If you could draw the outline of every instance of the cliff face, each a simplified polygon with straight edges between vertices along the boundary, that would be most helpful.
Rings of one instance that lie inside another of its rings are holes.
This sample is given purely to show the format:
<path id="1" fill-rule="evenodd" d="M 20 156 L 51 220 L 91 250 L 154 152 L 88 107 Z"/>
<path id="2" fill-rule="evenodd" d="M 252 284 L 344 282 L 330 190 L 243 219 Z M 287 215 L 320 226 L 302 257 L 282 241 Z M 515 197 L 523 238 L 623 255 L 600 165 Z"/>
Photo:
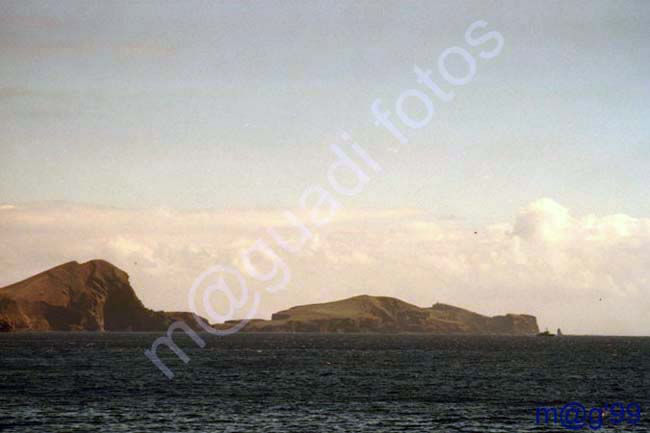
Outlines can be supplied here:
<path id="1" fill-rule="evenodd" d="M 155 312 L 144 307 L 130 285 L 128 274 L 108 262 L 100 260 L 93 260 L 82 264 L 71 262 L 61 265 L 22 281 L 0 289 L 0 331 L 32 330 L 37 331 L 164 331 L 174 319 L 189 313 L 173 313 Z"/>
<path id="2" fill-rule="evenodd" d="M 243 330 L 249 332 L 406 332 L 448 334 L 532 335 L 539 332 L 535 316 L 509 314 L 504 316 L 488 317 L 466 310 L 443 304 L 436 304 L 430 308 L 422 308 L 391 297 L 375 297 L 364 295 L 338 301 L 311 305 L 299 306 L 273 314 L 271 320 L 253 320 Z M 230 321 L 229 326 L 238 322 Z"/>
<path id="3" fill-rule="evenodd" d="M 456 307 L 444 304 L 437 303 L 428 309 L 433 316 L 438 319 L 447 321 L 451 321 L 463 324 L 464 332 L 475 333 L 497 334 L 520 335 L 528 335 L 537 334 L 539 331 L 536 318 L 530 315 L 523 315 L 509 314 L 502 316 L 489 317 Z"/>

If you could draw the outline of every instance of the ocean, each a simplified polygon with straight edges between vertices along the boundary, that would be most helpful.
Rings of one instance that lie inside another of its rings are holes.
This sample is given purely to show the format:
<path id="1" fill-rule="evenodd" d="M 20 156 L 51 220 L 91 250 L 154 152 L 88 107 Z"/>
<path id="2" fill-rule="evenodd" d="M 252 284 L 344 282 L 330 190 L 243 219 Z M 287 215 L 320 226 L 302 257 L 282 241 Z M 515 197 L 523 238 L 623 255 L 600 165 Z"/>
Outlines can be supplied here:
<path id="1" fill-rule="evenodd" d="M 143 353 L 161 333 L 18 333 L 0 335 L 0 430 L 7 433 L 120 432 L 300 432 L 507 432 L 570 431 L 560 425 L 536 424 L 537 407 L 562 407 L 569 402 L 581 402 L 587 409 L 618 403 L 638 403 L 642 409 L 638 425 L 604 423 L 599 431 L 650 432 L 650 339 L 617 337 L 563 337 L 559 338 L 398 335 L 237 334 L 225 337 L 202 335 L 207 344 L 202 350 L 186 337 L 175 338 L 191 359 L 186 365 L 163 346 L 159 353 L 175 374 L 173 381 L 166 378 Z"/>

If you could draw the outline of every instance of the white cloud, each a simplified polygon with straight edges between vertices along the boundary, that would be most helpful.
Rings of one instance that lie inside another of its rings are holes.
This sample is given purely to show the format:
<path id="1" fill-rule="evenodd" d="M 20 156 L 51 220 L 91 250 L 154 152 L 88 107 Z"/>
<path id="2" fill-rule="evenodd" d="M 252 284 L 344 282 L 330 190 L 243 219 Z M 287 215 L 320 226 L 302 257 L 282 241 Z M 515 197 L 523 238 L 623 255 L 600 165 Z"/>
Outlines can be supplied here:
<path id="1" fill-rule="evenodd" d="M 559 241 L 567 237 L 567 232 L 574 223 L 569 214 L 569 210 L 549 198 L 542 198 L 529 205 L 529 206 L 522 210 L 516 221 L 515 225 L 514 234 L 524 239 L 533 239 L 550 242 L 555 241 Z"/>
<path id="2" fill-rule="evenodd" d="M 159 309 L 187 309 L 187 289 L 204 269 L 216 264 L 240 265 L 240 253 L 262 237 L 291 269 L 291 281 L 284 292 L 263 295 L 260 316 L 297 304 L 321 301 L 366 293 L 399 297 L 424 306 L 440 300 L 489 314 L 524 311 L 538 316 L 542 325 L 561 326 L 565 331 L 625 334 L 649 334 L 650 322 L 650 219 L 624 215 L 578 216 L 547 197 L 527 205 L 510 221 L 475 229 L 458 220 L 436 219 L 426 211 L 409 209 L 341 210 L 335 221 L 321 228 L 309 227 L 314 235 L 296 255 L 280 249 L 264 230 L 269 227 L 278 228 L 284 237 L 297 236 L 298 231 L 290 225 L 279 210 L 219 210 L 179 211 L 171 209 L 148 209 L 132 210 L 63 204 L 2 208 L 0 214 L 0 285 L 9 284 L 66 261 L 104 258 L 128 272 L 137 291 L 147 306 Z M 306 222 L 305 214 L 296 213 Z"/>

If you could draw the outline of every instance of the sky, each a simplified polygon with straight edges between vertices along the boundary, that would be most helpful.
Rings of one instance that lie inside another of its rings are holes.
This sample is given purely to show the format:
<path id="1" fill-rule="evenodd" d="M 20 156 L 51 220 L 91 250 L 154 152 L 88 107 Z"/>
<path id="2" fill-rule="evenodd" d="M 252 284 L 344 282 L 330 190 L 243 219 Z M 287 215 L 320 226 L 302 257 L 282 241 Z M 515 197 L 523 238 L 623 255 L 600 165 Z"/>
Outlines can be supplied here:
<path id="1" fill-rule="evenodd" d="M 368 169 L 369 180 L 361 193 L 335 197 L 340 208 L 334 220 L 317 229 L 300 254 L 283 256 L 292 277 L 283 291 L 265 295 L 259 310 L 261 317 L 288 306 L 367 293 L 394 296 L 424 306 L 440 300 L 487 314 L 525 312 L 537 315 L 542 326 L 561 327 L 567 332 L 647 335 L 650 328 L 650 201 L 648 197 L 650 146 L 650 4 L 644 1 L 506 2 L 236 2 L 130 3 L 5 1 L 0 4 L 0 270 L 0 285 L 8 284 L 68 260 L 108 259 L 128 272 L 139 296 L 151 308 L 187 309 L 186 292 L 202 269 L 221 262 L 241 269 L 241 251 L 265 234 L 266 228 L 287 226 L 281 212 L 297 208 L 307 187 L 328 184 L 327 171 L 336 158 L 330 147 L 346 131 L 383 169 L 379 172 Z M 405 89 L 426 90 L 413 73 L 414 65 L 433 70 L 432 80 L 456 94 L 450 103 L 434 99 L 435 113 L 427 126 L 407 131 L 410 143 L 403 145 L 376 123 L 370 107 L 377 98 L 397 123 L 395 101 Z M 444 81 L 437 69 L 439 54 L 456 45 L 476 56 L 476 74 L 470 83 L 455 88 Z M 482 60 L 477 53 L 494 45 L 470 47 L 464 38 L 467 27 L 480 19 L 503 36 L 503 47 L 497 57 Z"/>

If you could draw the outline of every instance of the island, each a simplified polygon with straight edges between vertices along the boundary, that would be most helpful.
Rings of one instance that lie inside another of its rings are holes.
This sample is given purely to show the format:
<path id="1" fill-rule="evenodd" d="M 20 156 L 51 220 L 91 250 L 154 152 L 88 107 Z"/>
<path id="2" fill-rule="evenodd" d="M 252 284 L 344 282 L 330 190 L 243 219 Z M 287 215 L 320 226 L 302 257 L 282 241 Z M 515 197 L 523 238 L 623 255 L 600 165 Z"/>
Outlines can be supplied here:
<path id="1" fill-rule="evenodd" d="M 241 331 L 245 332 L 300 332 L 323 333 L 420 333 L 443 334 L 483 334 L 506 335 L 536 335 L 539 331 L 536 318 L 530 315 L 518 314 L 507 314 L 502 316 L 488 317 L 455 306 L 439 303 L 423 308 L 392 297 L 361 295 L 337 301 L 293 307 L 273 314 L 271 320 L 252 319 Z M 222 329 L 236 325 L 240 321 L 230 321 L 222 325 L 211 325 Z"/>
<path id="2" fill-rule="evenodd" d="M 0 332 L 26 331 L 166 331 L 173 322 L 181 319 L 200 331 L 192 313 L 154 311 L 144 306 L 129 283 L 128 274 L 105 260 L 92 260 L 85 263 L 71 262 L 63 264 L 22 281 L 0 289 Z M 525 314 L 508 314 L 491 317 L 446 304 L 437 303 L 429 307 L 420 307 L 392 297 L 363 295 L 331 302 L 298 306 L 274 313 L 270 320 L 252 319 L 239 332 L 378 333 L 475 334 L 482 335 L 535 335 L 539 332 L 536 317 Z M 211 325 L 218 330 L 234 327 L 240 321 L 230 321 Z"/>

